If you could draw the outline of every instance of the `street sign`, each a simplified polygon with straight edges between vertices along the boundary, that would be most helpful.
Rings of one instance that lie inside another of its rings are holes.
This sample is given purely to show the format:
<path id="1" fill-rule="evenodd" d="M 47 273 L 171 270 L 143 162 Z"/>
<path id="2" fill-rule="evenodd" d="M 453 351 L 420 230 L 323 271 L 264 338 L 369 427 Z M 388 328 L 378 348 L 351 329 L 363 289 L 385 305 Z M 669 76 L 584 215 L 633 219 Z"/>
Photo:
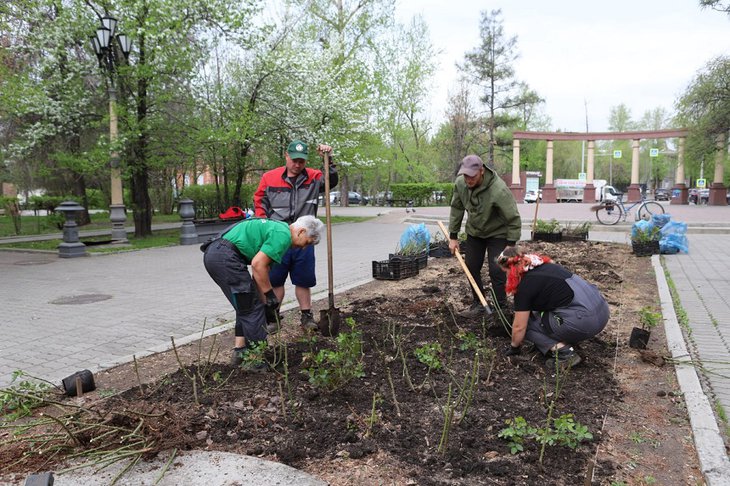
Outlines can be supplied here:
<path id="1" fill-rule="evenodd" d="M 696 182 L 696 187 L 699 188 L 705 188 L 706 186 L 706 179 L 702 178 L 703 179 L 697 179 Z"/>
<path id="2" fill-rule="evenodd" d="M 622 151 L 620 150 L 614 150 L 613 153 L 613 158 L 616 159 L 620 159 L 622 156 Z"/>
<path id="3" fill-rule="evenodd" d="M 578 178 L 579 180 L 584 182 L 586 181 L 587 177 L 586 173 L 582 172 L 578 174 Z"/>
<path id="4" fill-rule="evenodd" d="M 659 153 L 659 149 L 657 148 L 651 148 L 650 151 L 649 156 L 652 157 L 658 157 Z"/>

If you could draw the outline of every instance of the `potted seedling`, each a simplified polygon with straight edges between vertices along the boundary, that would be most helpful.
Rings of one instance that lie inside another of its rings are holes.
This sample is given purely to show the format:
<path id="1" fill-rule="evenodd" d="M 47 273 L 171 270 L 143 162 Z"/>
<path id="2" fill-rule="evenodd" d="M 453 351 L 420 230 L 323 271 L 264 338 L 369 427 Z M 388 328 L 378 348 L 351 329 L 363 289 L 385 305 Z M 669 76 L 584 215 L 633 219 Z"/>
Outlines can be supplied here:
<path id="1" fill-rule="evenodd" d="M 429 256 L 437 258 L 452 257 L 451 252 L 449 248 L 449 242 L 441 233 L 437 233 L 433 236 L 429 246 Z"/>
<path id="2" fill-rule="evenodd" d="M 639 225 L 635 224 L 633 228 L 631 237 L 632 251 L 636 256 L 649 256 L 660 253 L 659 241 L 661 237 L 660 228 L 650 223 L 649 224 Z"/>
<path id="3" fill-rule="evenodd" d="M 537 219 L 535 225 L 534 230 L 532 233 L 532 240 L 536 241 L 557 242 L 562 240 L 562 234 L 559 222 L 555 218 L 548 221 Z"/>
<path id="4" fill-rule="evenodd" d="M 662 317 L 661 313 L 655 311 L 654 307 L 648 306 L 640 308 L 639 317 L 641 327 L 634 327 L 632 330 L 629 341 L 629 347 L 636 349 L 646 349 L 651 333 L 651 329 L 658 325 Z"/>

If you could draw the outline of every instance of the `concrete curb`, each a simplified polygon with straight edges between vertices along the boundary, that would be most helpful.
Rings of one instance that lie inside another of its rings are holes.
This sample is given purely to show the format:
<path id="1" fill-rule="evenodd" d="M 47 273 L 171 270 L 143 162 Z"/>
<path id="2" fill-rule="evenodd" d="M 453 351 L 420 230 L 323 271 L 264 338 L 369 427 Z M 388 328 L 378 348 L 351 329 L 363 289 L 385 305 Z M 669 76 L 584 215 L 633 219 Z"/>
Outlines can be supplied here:
<path id="1" fill-rule="evenodd" d="M 708 486 L 726 485 L 730 476 L 730 462 L 710 403 L 702 388 L 686 344 L 675 312 L 672 298 L 659 255 L 653 255 L 652 262 L 656 277 L 668 345 L 672 358 L 681 362 L 675 365 L 677 380 L 684 397 L 694 436 L 694 440 L 702 472 Z"/>

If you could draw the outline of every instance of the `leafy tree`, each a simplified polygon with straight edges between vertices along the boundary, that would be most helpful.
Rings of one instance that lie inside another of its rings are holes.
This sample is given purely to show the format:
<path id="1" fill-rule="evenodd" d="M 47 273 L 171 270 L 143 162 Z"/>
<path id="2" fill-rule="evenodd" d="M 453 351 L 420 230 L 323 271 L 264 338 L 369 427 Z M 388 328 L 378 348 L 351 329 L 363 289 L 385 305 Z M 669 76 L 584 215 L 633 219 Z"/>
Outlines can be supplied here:
<path id="1" fill-rule="evenodd" d="M 523 120 L 528 119 L 526 105 L 534 106 L 540 99 L 535 92 L 529 89 L 526 84 L 518 82 L 514 73 L 514 63 L 517 58 L 516 48 L 517 38 L 507 36 L 504 31 L 500 9 L 481 13 L 480 28 L 481 42 L 479 46 L 465 55 L 465 61 L 459 67 L 466 78 L 476 84 L 480 91 L 480 101 L 487 107 L 486 124 L 488 138 L 487 163 L 493 166 L 495 162 L 495 149 L 499 143 L 505 152 L 509 150 L 505 145 L 507 141 L 511 141 L 511 137 L 502 137 L 501 144 L 498 131 L 507 127 L 519 125 L 521 111 Z"/>
<path id="2" fill-rule="evenodd" d="M 646 170 L 640 173 L 648 188 L 655 188 L 660 186 L 662 180 L 669 176 L 671 170 L 670 163 L 666 155 L 669 150 L 667 139 L 641 140 L 641 158 L 645 163 Z M 646 111 L 638 123 L 637 128 L 641 130 L 659 130 L 668 128 L 668 123 L 670 119 L 669 115 L 664 108 L 659 107 L 652 110 Z M 654 148 L 658 150 L 658 157 L 650 157 L 650 149 Z"/>
<path id="3" fill-rule="evenodd" d="M 474 153 L 479 142 L 480 128 L 480 119 L 473 104 L 469 85 L 465 80 L 461 80 L 456 92 L 449 97 L 449 103 L 446 110 L 447 122 L 442 125 L 435 139 L 441 150 L 443 160 L 447 161 L 447 166 L 442 169 L 443 180 L 450 180 L 454 178 L 461 160 L 470 153 Z"/>
<path id="4" fill-rule="evenodd" d="M 385 156 L 384 162 L 387 166 L 387 182 L 410 182 L 432 180 L 434 176 L 434 168 L 433 157 L 429 157 L 429 143 L 427 136 L 430 126 L 423 116 L 423 107 L 427 106 L 428 80 L 433 76 L 435 54 L 429 38 L 427 26 L 420 17 L 415 17 L 407 27 L 396 25 L 382 39 L 377 48 L 377 57 L 374 63 L 375 84 L 376 88 L 371 105 L 377 121 L 378 131 L 383 133 L 385 145 L 390 147 Z"/>
<path id="5" fill-rule="evenodd" d="M 87 179 L 102 167 L 102 161 L 94 156 L 88 135 L 94 129 L 93 100 L 86 78 L 85 64 L 90 59 L 81 47 L 78 39 L 87 26 L 81 0 L 24 0 L 7 5 L 0 13 L 0 24 L 8 42 L 8 47 L 4 52 L 3 75 L 0 79 L 0 105 L 4 107 L 1 117 L 9 135 L 5 142 L 4 158 L 21 190 L 43 188 L 60 195 L 72 193 L 88 208 L 86 197 Z M 90 221 L 86 210 L 80 218 L 81 225 Z"/>
<path id="6" fill-rule="evenodd" d="M 714 168 L 714 160 L 715 142 L 717 135 L 728 132 L 730 125 L 730 87 L 727 81 L 730 77 L 730 56 L 720 56 L 710 61 L 697 75 L 677 103 L 678 114 L 677 121 L 690 128 L 687 146 L 688 174 L 695 177 L 699 176 L 699 167 L 703 160 L 707 163 L 704 168 L 706 173 Z"/>
<path id="7" fill-rule="evenodd" d="M 131 203 L 134 213 L 135 237 L 151 235 L 152 206 L 150 195 L 150 173 L 163 166 L 166 159 L 160 154 L 168 154 L 179 137 L 167 137 L 170 133 L 167 128 L 180 106 L 175 100 L 187 98 L 187 89 L 197 66 L 207 58 L 214 43 L 222 37 L 245 46 L 253 41 L 245 34 L 248 24 L 256 9 L 255 0 L 242 1 L 232 0 L 116 0 L 102 4 L 94 4 L 88 0 L 98 16 L 107 11 L 119 17 L 118 29 L 127 33 L 133 40 L 133 51 L 130 64 L 120 69 L 120 118 L 128 136 L 120 137 L 125 146 L 125 156 L 132 197 Z"/>

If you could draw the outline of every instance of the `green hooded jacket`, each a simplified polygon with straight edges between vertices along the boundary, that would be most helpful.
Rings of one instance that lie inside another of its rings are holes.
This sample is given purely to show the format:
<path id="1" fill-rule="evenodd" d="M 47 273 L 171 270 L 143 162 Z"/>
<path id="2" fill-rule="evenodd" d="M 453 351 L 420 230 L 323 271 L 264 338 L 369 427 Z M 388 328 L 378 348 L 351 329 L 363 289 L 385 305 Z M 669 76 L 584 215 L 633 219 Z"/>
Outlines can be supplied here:
<path id="1" fill-rule="evenodd" d="M 482 184 L 472 190 L 468 188 L 463 175 L 458 176 L 455 181 L 450 213 L 449 229 L 450 237 L 454 240 L 460 231 L 465 211 L 469 213 L 465 228 L 467 235 L 480 238 L 504 238 L 509 242 L 517 242 L 521 236 L 521 218 L 513 195 L 503 180 L 489 167 L 483 165 L 485 170 Z"/>

